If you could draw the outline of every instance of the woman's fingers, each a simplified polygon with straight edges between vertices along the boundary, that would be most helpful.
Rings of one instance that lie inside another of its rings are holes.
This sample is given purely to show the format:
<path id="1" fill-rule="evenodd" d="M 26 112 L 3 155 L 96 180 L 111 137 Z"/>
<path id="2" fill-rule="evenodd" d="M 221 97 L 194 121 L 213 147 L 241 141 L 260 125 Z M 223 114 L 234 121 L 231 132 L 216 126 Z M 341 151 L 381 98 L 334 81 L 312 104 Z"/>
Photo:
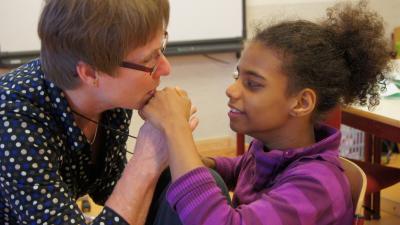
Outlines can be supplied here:
<path id="1" fill-rule="evenodd" d="M 138 114 L 141 118 L 142 120 L 146 120 L 145 116 L 142 110 L 140 110 L 142 109 L 138 110 Z"/>
<path id="2" fill-rule="evenodd" d="M 189 125 L 192 131 L 194 131 L 197 127 L 199 123 L 199 119 L 197 117 L 193 116 L 194 117 L 191 117 L 189 121 Z"/>
<path id="3" fill-rule="evenodd" d="M 195 114 L 197 111 L 197 107 L 196 107 L 193 105 L 192 104 L 190 112 L 189 125 L 192 131 L 194 131 L 197 127 L 199 123 L 199 119 L 197 118 Z"/>
<path id="4" fill-rule="evenodd" d="M 197 107 L 193 105 L 191 105 L 190 116 L 193 116 L 197 111 Z"/>

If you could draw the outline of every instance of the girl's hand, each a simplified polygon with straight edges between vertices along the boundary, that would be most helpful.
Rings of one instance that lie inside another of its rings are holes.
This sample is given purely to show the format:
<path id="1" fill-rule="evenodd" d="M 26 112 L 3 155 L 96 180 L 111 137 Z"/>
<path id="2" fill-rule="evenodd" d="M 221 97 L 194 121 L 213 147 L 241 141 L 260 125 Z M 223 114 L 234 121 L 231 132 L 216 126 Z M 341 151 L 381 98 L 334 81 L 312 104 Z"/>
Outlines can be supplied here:
<path id="1" fill-rule="evenodd" d="M 194 131 L 197 127 L 199 123 L 199 119 L 198 118 L 195 114 L 197 112 L 197 108 L 196 107 L 192 105 L 191 108 L 189 123 L 189 125 L 192 131 Z M 145 120 L 145 118 L 142 114 L 142 111 L 139 111 L 138 113 L 141 118 L 141 119 Z"/>
<path id="2" fill-rule="evenodd" d="M 164 131 L 178 123 L 189 123 L 191 117 L 196 110 L 195 108 L 191 109 L 191 102 L 186 92 L 179 88 L 164 88 L 163 90 L 156 92 L 154 96 L 142 109 L 140 113 L 145 119 L 153 124 L 157 128 Z M 197 126 L 197 119 L 193 118 L 190 123 L 193 127 L 193 128 Z"/>

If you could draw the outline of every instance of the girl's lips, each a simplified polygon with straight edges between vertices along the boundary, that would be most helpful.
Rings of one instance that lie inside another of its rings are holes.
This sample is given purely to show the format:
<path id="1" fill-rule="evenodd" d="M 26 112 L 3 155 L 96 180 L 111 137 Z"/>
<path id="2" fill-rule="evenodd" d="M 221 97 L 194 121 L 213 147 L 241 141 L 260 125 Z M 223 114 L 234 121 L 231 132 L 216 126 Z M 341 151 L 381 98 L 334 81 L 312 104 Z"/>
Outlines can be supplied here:
<path id="1" fill-rule="evenodd" d="M 235 108 L 231 108 L 228 113 L 228 117 L 229 115 L 230 119 L 233 119 L 244 115 L 245 114 L 244 112 L 239 110 Z"/>
<path id="2" fill-rule="evenodd" d="M 233 108 L 229 110 L 231 111 L 229 112 L 238 113 L 242 113 L 240 110 Z"/>

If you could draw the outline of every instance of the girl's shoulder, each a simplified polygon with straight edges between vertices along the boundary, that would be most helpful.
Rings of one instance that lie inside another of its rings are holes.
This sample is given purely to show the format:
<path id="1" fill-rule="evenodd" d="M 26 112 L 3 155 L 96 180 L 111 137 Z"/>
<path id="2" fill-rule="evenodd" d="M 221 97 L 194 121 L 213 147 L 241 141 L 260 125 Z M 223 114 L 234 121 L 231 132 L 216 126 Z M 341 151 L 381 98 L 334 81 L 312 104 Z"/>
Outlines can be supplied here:
<path id="1" fill-rule="evenodd" d="M 348 182 L 343 170 L 340 164 L 338 157 L 332 157 L 328 158 L 316 157 L 313 158 L 309 157 L 304 157 L 306 158 L 301 158 L 290 164 L 277 178 L 277 183 L 285 182 L 289 180 L 298 182 L 305 183 L 309 182 L 319 186 L 327 190 L 339 190 L 343 191 L 348 189 Z"/>

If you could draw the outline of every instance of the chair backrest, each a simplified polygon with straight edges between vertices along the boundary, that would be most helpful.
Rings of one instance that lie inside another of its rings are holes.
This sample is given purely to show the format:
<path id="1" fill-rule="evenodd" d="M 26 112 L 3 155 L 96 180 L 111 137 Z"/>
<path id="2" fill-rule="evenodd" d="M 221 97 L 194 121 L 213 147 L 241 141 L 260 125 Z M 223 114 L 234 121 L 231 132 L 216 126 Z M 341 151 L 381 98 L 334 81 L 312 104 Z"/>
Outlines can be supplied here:
<path id="1" fill-rule="evenodd" d="M 340 129 L 342 119 L 341 112 L 341 107 L 339 106 L 337 106 L 328 112 L 328 113 L 324 121 L 323 122 L 328 125 L 337 129 Z"/>
<path id="2" fill-rule="evenodd" d="M 352 200 L 354 209 L 355 220 L 353 224 L 363 224 L 363 217 L 364 213 L 363 209 L 364 197 L 366 192 L 367 180 L 366 176 L 363 170 L 357 165 L 351 161 L 345 158 L 340 157 L 340 159 L 344 172 L 348 179 L 350 184 Z"/>

